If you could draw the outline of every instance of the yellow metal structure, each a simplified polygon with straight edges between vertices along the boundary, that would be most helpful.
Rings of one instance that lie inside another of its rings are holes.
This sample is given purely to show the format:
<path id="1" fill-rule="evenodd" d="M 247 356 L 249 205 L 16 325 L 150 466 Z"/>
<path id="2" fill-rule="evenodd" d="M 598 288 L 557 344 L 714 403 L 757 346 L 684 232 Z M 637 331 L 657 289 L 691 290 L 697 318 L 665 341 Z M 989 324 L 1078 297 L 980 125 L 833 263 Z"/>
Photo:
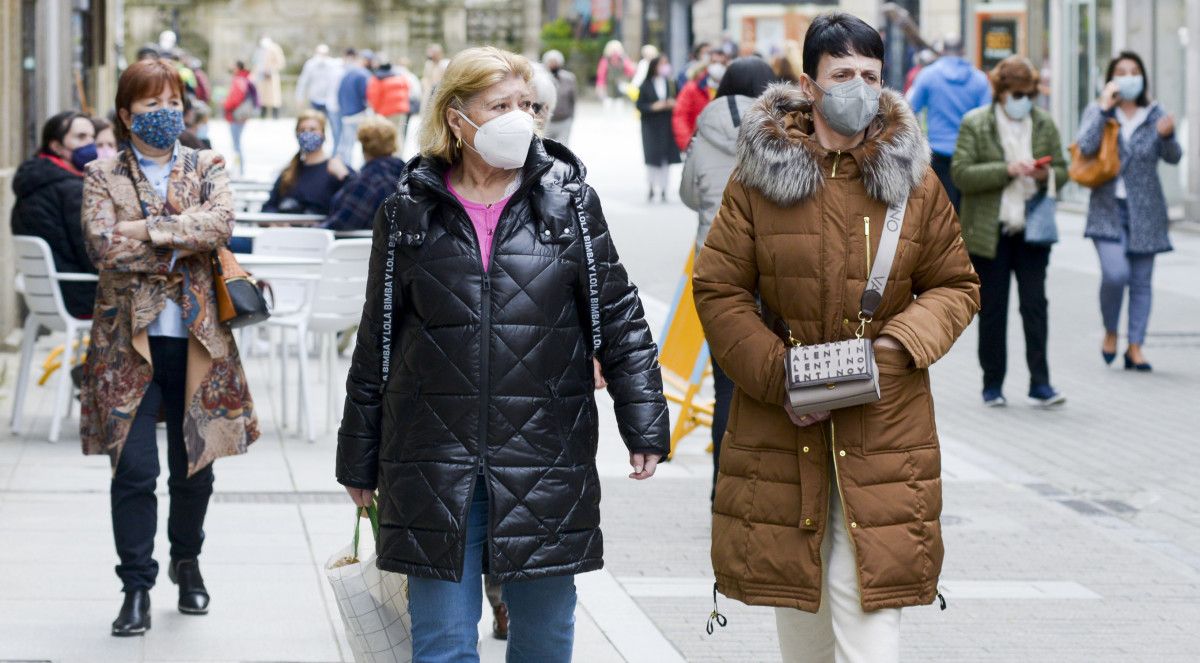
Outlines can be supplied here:
<path id="1" fill-rule="evenodd" d="M 691 277 L 695 255 L 693 250 L 686 263 L 661 339 L 660 364 L 662 368 L 666 398 L 681 408 L 672 432 L 670 458 L 674 455 L 678 442 L 698 427 L 712 427 L 713 404 L 711 400 L 699 401 L 699 393 L 707 376 L 711 375 L 709 364 L 709 352 L 694 303 Z"/>
<path id="2" fill-rule="evenodd" d="M 65 345 L 61 345 L 54 348 L 48 356 L 43 365 L 43 373 L 38 382 L 38 386 L 44 386 L 54 372 L 62 366 L 60 358 L 65 349 Z M 74 353 L 76 358 L 74 364 L 79 365 L 83 363 L 86 359 L 87 348 L 90 342 L 90 336 L 85 336 L 83 340 L 83 346 L 81 350 L 78 342 L 73 343 L 73 347 L 78 351 Z"/>

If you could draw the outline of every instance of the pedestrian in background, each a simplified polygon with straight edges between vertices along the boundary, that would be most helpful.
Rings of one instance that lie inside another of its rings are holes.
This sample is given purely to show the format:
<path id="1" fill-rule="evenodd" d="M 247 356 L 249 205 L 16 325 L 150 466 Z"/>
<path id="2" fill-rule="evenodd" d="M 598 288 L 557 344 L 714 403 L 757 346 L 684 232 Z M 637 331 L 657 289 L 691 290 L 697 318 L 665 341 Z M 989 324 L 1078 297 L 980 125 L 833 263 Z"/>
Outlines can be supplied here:
<path id="1" fill-rule="evenodd" d="M 326 215 L 330 213 L 334 196 L 340 191 L 352 171 L 338 156 L 329 157 L 324 151 L 326 118 L 317 111 L 305 110 L 298 114 L 295 129 L 295 135 L 299 149 L 278 177 L 263 208 L 263 212 L 298 214 L 315 214 Z"/>
<path id="2" fill-rule="evenodd" d="M 279 111 L 282 104 L 282 95 L 281 74 L 286 64 L 286 59 L 282 48 L 269 37 L 264 35 L 261 39 L 252 59 L 253 75 L 259 94 L 259 102 L 263 119 L 267 118 L 268 114 L 274 119 L 279 119 Z"/>
<path id="3" fill-rule="evenodd" d="M 393 124 L 397 138 L 406 134 L 410 110 L 410 90 L 408 78 L 393 70 L 393 66 L 386 56 L 380 56 L 380 64 L 368 82 L 366 94 L 368 103 L 375 113 Z M 399 153 L 404 146 L 401 140 L 393 152 Z"/>
<path id="4" fill-rule="evenodd" d="M 295 95 L 298 108 L 308 107 L 330 117 L 330 99 L 336 96 L 337 89 L 342 73 L 341 62 L 329 56 L 330 50 L 326 44 L 319 44 L 316 48 L 313 56 L 306 61 L 296 82 Z"/>
<path id="5" fill-rule="evenodd" d="M 676 103 L 677 90 L 668 58 L 660 54 L 651 64 L 650 72 L 640 88 L 636 105 L 640 115 L 642 142 L 648 182 L 648 203 L 654 200 L 656 188 L 662 201 L 666 202 L 666 191 L 669 184 L 669 166 L 681 162 L 679 147 L 675 142 L 672 130 L 672 112 Z"/>
<path id="6" fill-rule="evenodd" d="M 1051 245 L 1026 242 L 1026 213 L 1040 204 L 1053 204 L 1058 182 L 1066 182 L 1067 170 L 1060 135 L 1049 112 L 1035 106 L 1041 72 L 1024 56 L 1010 56 L 997 64 L 990 74 L 993 104 L 969 112 L 961 124 L 951 168 L 954 183 L 962 193 L 961 227 L 966 246 L 981 283 L 978 356 L 983 375 L 982 399 L 985 406 L 998 407 L 1008 404 L 1002 390 L 1007 368 L 1007 331 L 1011 282 L 1015 278 L 1024 333 L 1026 361 L 1030 375 L 1028 396 L 1034 404 L 1045 407 L 1063 404 L 1065 397 L 1051 385 L 1047 355 L 1048 333 L 1048 305 L 1045 285 Z"/>
<path id="7" fill-rule="evenodd" d="M 350 177 L 332 198 L 331 211 L 321 227 L 337 231 L 367 230 L 371 228 L 372 219 L 384 198 L 394 190 L 404 168 L 404 162 L 396 156 L 397 133 L 394 125 L 379 116 L 364 121 L 358 129 L 358 139 L 362 146 L 365 162 L 361 171 Z"/>
<path id="8" fill-rule="evenodd" d="M 698 213 L 696 253 L 700 252 L 719 208 L 724 191 L 736 163 L 736 149 L 739 128 L 746 113 L 754 102 L 775 78 L 774 72 L 763 59 L 751 56 L 734 60 L 724 73 L 715 99 L 699 116 L 694 137 L 685 159 L 680 188 L 680 201 Z M 713 485 L 715 490 L 722 441 L 727 424 L 734 383 L 714 359 L 712 363 L 714 381 L 715 401 L 711 431 L 713 447 Z"/>
<path id="9" fill-rule="evenodd" d="M 642 84 L 651 72 L 650 68 L 654 61 L 659 56 L 659 50 L 653 44 L 645 44 L 640 50 L 641 58 L 637 64 L 635 70 L 635 74 L 631 80 L 630 84 L 635 90 L 639 90 Z"/>
<path id="10" fill-rule="evenodd" d="M 551 76 L 555 86 L 556 98 L 552 115 L 546 129 L 545 137 L 568 146 L 575 112 L 578 90 L 577 79 L 573 73 L 565 68 L 565 59 L 561 51 L 551 50 L 543 55 L 542 62 Z"/>
<path id="11" fill-rule="evenodd" d="M 347 58 L 349 63 L 339 83 L 337 98 L 341 130 L 335 145 L 335 153 L 347 167 L 352 164 L 357 137 L 358 126 L 366 119 L 368 107 L 367 98 L 367 89 L 372 75 L 367 66 L 374 56 L 371 51 L 364 49 Z"/>
<path id="12" fill-rule="evenodd" d="M 533 135 L 531 64 L 520 56 L 489 47 L 463 50 L 449 63 L 421 129 L 421 155 L 409 163 L 395 193 L 377 213 L 364 310 L 348 379 L 345 412 L 338 435 L 337 478 L 360 507 L 379 497 L 378 567 L 408 575 L 414 663 L 477 661 L 484 572 L 501 585 L 510 618 L 507 660 L 567 663 L 572 659 L 576 597 L 574 575 L 602 568 L 599 493 L 595 462 L 598 433 L 593 388 L 607 383 L 636 480 L 649 479 L 669 447 L 668 417 L 655 347 L 635 288 L 619 260 L 594 190 L 584 180 L 585 167 L 566 148 Z M 396 320 L 392 348 L 380 346 L 385 318 Z M 600 290 L 588 295 L 588 263 Z M 392 356 L 385 388 L 382 377 L 385 356 Z M 578 309 L 582 300 L 594 307 L 592 316 Z M 583 262 L 589 237 L 593 261 Z"/>
<path id="13" fill-rule="evenodd" d="M 932 167 L 943 185 L 956 212 L 960 209 L 961 195 L 950 174 L 950 168 L 956 145 L 959 127 L 963 118 L 970 110 L 991 104 L 991 90 L 987 76 L 962 57 L 962 44 L 959 37 L 951 35 L 944 38 L 941 57 L 920 71 L 906 95 L 915 113 L 925 112 L 928 138 L 932 152 Z"/>
<path id="14" fill-rule="evenodd" d="M 1128 343 L 1124 358 L 1125 369 L 1147 372 L 1152 370 L 1142 351 L 1152 302 L 1152 280 L 1155 255 L 1172 250 L 1167 206 L 1158 169 L 1159 163 L 1178 164 L 1182 158 L 1182 149 L 1176 137 L 1174 117 L 1149 96 L 1147 72 L 1140 55 L 1124 50 L 1108 64 L 1106 84 L 1098 100 L 1088 106 L 1081 119 L 1077 143 L 1081 156 L 1092 157 L 1099 152 L 1105 123 L 1112 118 L 1120 123 L 1119 141 L 1120 171 L 1116 178 L 1092 189 L 1089 201 L 1085 235 L 1094 241 L 1101 267 L 1100 305 L 1105 332 L 1101 353 L 1106 363 L 1112 363 L 1117 353 L 1119 320 L 1124 296 L 1128 290 Z"/>
<path id="15" fill-rule="evenodd" d="M 815 17 L 804 38 L 802 84 L 770 87 L 744 117 L 738 145 L 738 163 L 697 263 L 693 281 L 697 310 L 714 357 L 736 384 L 713 507 L 712 558 L 718 592 L 748 604 L 774 606 L 782 658 L 785 662 L 898 663 L 902 607 L 931 604 L 936 597 L 943 556 L 939 448 L 927 368 L 946 354 L 978 310 L 978 286 L 954 213 L 929 164 L 929 149 L 910 107 L 898 92 L 882 89 L 884 44 L 875 28 L 848 14 L 832 13 Z M 814 345 L 857 338 L 873 342 L 881 399 L 873 403 L 800 416 L 790 406 L 785 365 L 788 342 Z M 860 302 L 884 234 L 887 209 L 906 205 L 898 240 L 900 245 L 875 315 L 860 321 Z M 765 309 L 783 321 L 777 333 L 762 320 Z"/>
<path id="16" fill-rule="evenodd" d="M 635 72 L 634 63 L 626 56 L 622 43 L 617 40 L 611 40 L 604 46 L 603 55 L 597 66 L 596 88 L 597 94 L 602 100 L 605 111 L 610 111 L 621 104 L 626 92 L 625 86 Z"/>
<path id="17" fill-rule="evenodd" d="M 701 42 L 694 45 L 690 54 L 690 57 L 686 64 L 677 72 L 676 83 L 680 91 L 696 76 L 700 75 L 709 62 L 710 46 L 707 42 Z"/>
<path id="18" fill-rule="evenodd" d="M 12 234 L 39 237 L 49 245 L 56 270 L 61 272 L 82 273 L 98 273 L 86 251 L 80 217 L 83 194 L 83 168 L 98 156 L 93 122 L 85 115 L 76 111 L 64 111 L 49 118 L 42 128 L 40 147 L 35 155 L 21 164 L 13 177 L 12 188 L 15 198 L 11 216 Z M 60 282 L 59 286 L 67 311 L 75 318 L 91 318 L 97 285 L 85 282 Z"/>
<path id="19" fill-rule="evenodd" d="M 904 92 L 907 93 L 912 87 L 916 78 L 925 67 L 933 63 L 937 58 L 936 52 L 928 48 L 923 48 L 913 55 L 913 65 L 906 74 L 905 79 Z"/>
<path id="20" fill-rule="evenodd" d="M 422 100 L 422 106 L 427 107 L 429 100 L 433 95 L 443 76 L 449 61 L 445 56 L 443 48 L 440 44 L 433 43 L 426 50 L 426 60 L 423 66 L 421 85 L 424 96 Z"/>
<path id="21" fill-rule="evenodd" d="M 258 107 L 257 89 L 251 79 L 251 75 L 242 61 L 237 61 L 234 68 L 229 92 L 223 104 L 224 116 L 229 125 L 236 159 L 236 171 L 239 176 L 245 173 L 245 158 L 242 146 L 242 138 L 247 120 L 253 117 Z"/>
<path id="22" fill-rule="evenodd" d="M 687 149 L 696 128 L 696 123 L 702 111 L 716 95 L 718 87 L 726 69 L 726 60 L 718 49 L 710 52 L 710 60 L 697 67 L 697 74 L 680 89 L 677 102 L 672 112 L 672 131 L 677 145 L 682 152 Z"/>
<path id="23" fill-rule="evenodd" d="M 535 122 L 535 134 L 544 137 L 557 103 L 557 88 L 549 71 L 541 63 L 533 62 L 532 67 L 533 75 L 530 83 L 533 97 L 532 109 Z"/>
<path id="24" fill-rule="evenodd" d="M 129 146 L 115 159 L 97 162 L 88 168 L 84 187 L 82 222 L 89 255 L 100 271 L 91 336 L 81 394 L 81 435 L 84 454 L 108 454 L 112 464 L 111 515 L 125 600 L 110 632 L 116 636 L 143 635 L 151 626 L 150 593 L 159 572 L 153 553 L 158 517 L 156 485 L 160 472 L 157 422 L 166 420 L 169 508 L 166 531 L 170 542 L 169 578 L 179 586 L 177 609 L 187 615 L 207 614 L 210 598 L 197 562 L 206 536 L 203 528 L 214 481 L 212 462 L 221 457 L 244 453 L 259 435 L 255 411 L 231 330 L 217 319 L 211 252 L 228 243 L 234 226 L 234 209 L 223 158 L 212 150 L 195 151 L 176 142 L 183 129 L 183 84 L 175 68 L 160 61 L 141 61 L 124 70 L 118 82 L 115 102 L 118 137 Z"/>
<path id="25" fill-rule="evenodd" d="M 95 132 L 95 142 L 98 160 L 104 160 L 114 158 L 117 154 L 117 144 L 113 124 L 105 119 L 97 117 L 91 118 Z"/>

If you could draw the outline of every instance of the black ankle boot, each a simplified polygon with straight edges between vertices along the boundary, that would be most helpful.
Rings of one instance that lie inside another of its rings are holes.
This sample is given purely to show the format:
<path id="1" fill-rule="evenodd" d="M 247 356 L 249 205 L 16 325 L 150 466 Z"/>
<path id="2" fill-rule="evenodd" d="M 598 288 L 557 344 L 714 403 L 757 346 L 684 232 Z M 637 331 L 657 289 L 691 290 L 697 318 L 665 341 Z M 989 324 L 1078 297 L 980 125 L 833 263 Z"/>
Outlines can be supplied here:
<path id="1" fill-rule="evenodd" d="M 207 614 L 210 597 L 206 589 L 200 571 L 197 559 L 172 560 L 169 570 L 169 577 L 172 582 L 178 585 L 179 589 L 178 609 L 182 614 L 197 615 Z"/>
<path id="2" fill-rule="evenodd" d="M 151 626 L 149 590 L 140 589 L 126 592 L 124 602 L 117 618 L 112 625 L 112 635 L 120 637 L 143 635 Z"/>

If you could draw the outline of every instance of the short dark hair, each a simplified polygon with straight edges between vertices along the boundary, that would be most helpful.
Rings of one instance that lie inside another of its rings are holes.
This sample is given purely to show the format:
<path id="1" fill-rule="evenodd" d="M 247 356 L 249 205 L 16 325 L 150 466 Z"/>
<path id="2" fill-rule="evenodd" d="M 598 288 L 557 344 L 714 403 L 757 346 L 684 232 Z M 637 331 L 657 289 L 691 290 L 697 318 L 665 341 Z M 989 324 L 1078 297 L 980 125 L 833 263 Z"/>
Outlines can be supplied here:
<path id="1" fill-rule="evenodd" d="M 1114 77 L 1117 64 L 1122 60 L 1129 60 L 1137 64 L 1143 78 L 1143 85 L 1142 90 L 1136 101 L 1137 106 L 1148 106 L 1150 102 L 1148 94 L 1149 82 L 1149 75 L 1142 59 L 1136 52 L 1126 50 L 1121 52 L 1109 62 L 1107 69 L 1105 83 L 1111 82 Z"/>
<path id="2" fill-rule="evenodd" d="M 86 115 L 74 110 L 67 110 L 50 117 L 43 126 L 41 134 L 41 142 L 38 152 L 46 154 L 53 154 L 50 144 L 54 142 L 60 142 L 70 133 L 70 129 L 76 119 L 91 119 Z"/>
<path id="3" fill-rule="evenodd" d="M 839 57 L 855 54 L 884 61 L 885 46 L 877 30 L 859 18 L 845 12 L 830 12 L 816 17 L 810 25 L 806 32 L 803 45 L 803 72 L 812 79 L 816 80 L 818 64 L 822 56 Z"/>
<path id="4" fill-rule="evenodd" d="M 749 56 L 736 59 L 729 64 L 721 80 L 717 90 L 716 97 L 738 95 L 756 98 L 764 92 L 767 86 L 779 79 L 768 63 L 756 56 Z"/>

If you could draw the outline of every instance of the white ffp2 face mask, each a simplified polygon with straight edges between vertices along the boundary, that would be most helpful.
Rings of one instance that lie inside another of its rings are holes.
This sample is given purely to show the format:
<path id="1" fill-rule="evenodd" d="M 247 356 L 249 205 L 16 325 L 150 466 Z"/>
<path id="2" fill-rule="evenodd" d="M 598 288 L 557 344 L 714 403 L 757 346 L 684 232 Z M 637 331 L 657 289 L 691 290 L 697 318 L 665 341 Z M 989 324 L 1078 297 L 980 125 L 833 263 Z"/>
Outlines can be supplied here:
<path id="1" fill-rule="evenodd" d="M 494 118 L 481 125 L 476 125 L 464 112 L 454 109 L 463 119 L 477 129 L 473 146 L 465 142 L 468 146 L 479 154 L 484 161 L 493 167 L 508 170 L 519 168 L 524 165 L 534 133 L 534 119 L 530 114 L 521 110 L 514 110 Z"/>

